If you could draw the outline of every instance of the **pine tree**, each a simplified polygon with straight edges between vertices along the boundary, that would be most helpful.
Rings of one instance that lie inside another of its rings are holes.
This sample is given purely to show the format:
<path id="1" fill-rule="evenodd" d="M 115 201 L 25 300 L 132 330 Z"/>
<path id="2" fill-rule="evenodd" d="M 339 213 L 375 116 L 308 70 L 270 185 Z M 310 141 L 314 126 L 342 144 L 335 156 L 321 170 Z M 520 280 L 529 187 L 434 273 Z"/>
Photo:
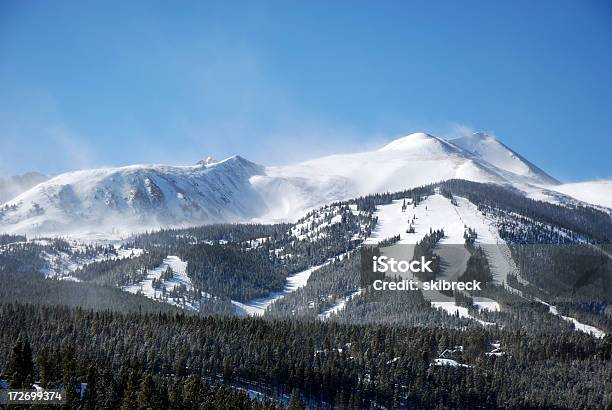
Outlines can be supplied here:
<path id="1" fill-rule="evenodd" d="M 36 362 L 39 370 L 39 376 L 40 382 L 43 387 L 47 387 L 52 380 L 53 374 L 53 364 L 49 355 L 49 350 L 45 345 L 38 353 Z"/>
<path id="2" fill-rule="evenodd" d="M 295 387 L 292 391 L 291 397 L 287 408 L 289 410 L 304 410 L 306 407 L 303 401 L 302 402 L 300 391 L 296 388 Z"/>
<path id="3" fill-rule="evenodd" d="M 183 384 L 179 379 L 175 379 L 172 384 L 170 389 L 169 400 L 169 408 L 173 410 L 181 410 L 184 408 L 183 403 Z"/>
<path id="4" fill-rule="evenodd" d="M 184 402 L 185 408 L 197 408 L 201 400 L 201 384 L 199 378 L 195 375 L 191 374 L 188 378 L 184 386 Z"/>
<path id="5" fill-rule="evenodd" d="M 84 400 L 84 410 L 92 410 L 97 408 L 97 395 L 98 373 L 96 363 L 92 363 L 88 369 L 86 381 L 87 387 Z"/>
<path id="6" fill-rule="evenodd" d="M 138 408 L 137 391 L 137 382 L 135 374 L 132 371 L 128 377 L 128 381 L 125 389 L 123 394 L 123 398 L 121 406 L 121 410 L 132 410 Z"/>
<path id="7" fill-rule="evenodd" d="M 147 374 L 143 379 L 140 385 L 140 390 L 138 396 L 138 405 L 139 409 L 145 410 L 149 410 L 155 408 L 155 390 L 153 380 L 151 375 Z"/>
<path id="8" fill-rule="evenodd" d="M 79 399 L 76 394 L 76 364 L 74 356 L 74 349 L 70 347 L 64 351 L 63 360 L 63 372 L 62 377 L 64 389 L 64 397 L 65 401 L 63 407 L 69 409 L 77 407 Z"/>
<path id="9" fill-rule="evenodd" d="M 9 357 L 6 369 L 11 388 L 29 388 L 33 378 L 33 371 L 32 352 L 28 339 L 21 336 L 14 346 Z"/>

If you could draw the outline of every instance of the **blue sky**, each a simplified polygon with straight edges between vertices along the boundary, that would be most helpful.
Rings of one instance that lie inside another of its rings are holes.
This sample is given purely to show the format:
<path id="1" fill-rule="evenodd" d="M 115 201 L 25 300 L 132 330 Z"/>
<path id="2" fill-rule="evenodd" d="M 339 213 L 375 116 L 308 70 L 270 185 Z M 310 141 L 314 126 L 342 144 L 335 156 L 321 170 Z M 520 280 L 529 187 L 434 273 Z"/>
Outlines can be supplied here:
<path id="1" fill-rule="evenodd" d="M 373 149 L 396 137 L 420 130 L 449 137 L 464 129 L 486 130 L 554 176 L 567 181 L 612 177 L 612 4 L 608 1 L 462 1 L 402 2 L 314 1 L 131 2 L 36 1 L 4 0 L 0 2 L 0 176 L 34 170 L 51 173 L 87 167 L 149 162 L 187 164 L 209 155 L 220 158 L 238 154 L 263 164 L 280 164 L 336 152 Z"/>

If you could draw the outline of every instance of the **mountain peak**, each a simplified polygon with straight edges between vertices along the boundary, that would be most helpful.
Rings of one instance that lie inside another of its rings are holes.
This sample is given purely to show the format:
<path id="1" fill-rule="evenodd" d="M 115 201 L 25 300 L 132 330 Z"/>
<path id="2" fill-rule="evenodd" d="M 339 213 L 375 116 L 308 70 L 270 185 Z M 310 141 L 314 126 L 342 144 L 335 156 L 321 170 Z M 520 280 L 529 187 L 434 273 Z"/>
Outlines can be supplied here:
<path id="1" fill-rule="evenodd" d="M 214 164 L 220 162 L 210 156 L 209 156 L 204 159 L 197 162 L 198 165 L 203 165 L 205 166 Z"/>
<path id="2" fill-rule="evenodd" d="M 425 144 L 440 142 L 446 143 L 446 142 L 435 136 L 422 132 L 416 132 L 406 136 L 396 139 L 387 144 L 380 149 L 380 151 L 401 150 L 411 150 L 415 148 L 419 147 Z"/>
<path id="3" fill-rule="evenodd" d="M 466 135 L 462 137 L 448 141 L 473 155 L 480 160 L 488 163 L 502 170 L 518 175 L 549 184 L 558 184 L 558 181 L 553 178 L 501 142 L 495 137 L 483 132 L 477 132 L 470 135 Z"/>
<path id="4" fill-rule="evenodd" d="M 476 132 L 469 136 L 467 137 L 469 138 L 483 140 L 498 140 L 493 136 L 483 132 Z"/>

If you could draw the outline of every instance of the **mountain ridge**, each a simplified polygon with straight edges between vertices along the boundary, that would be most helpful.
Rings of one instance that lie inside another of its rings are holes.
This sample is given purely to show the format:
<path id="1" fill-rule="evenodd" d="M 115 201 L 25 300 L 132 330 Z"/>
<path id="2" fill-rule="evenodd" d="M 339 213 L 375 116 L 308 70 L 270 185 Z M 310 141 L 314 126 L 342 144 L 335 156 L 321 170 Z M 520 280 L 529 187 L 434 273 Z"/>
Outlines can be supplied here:
<path id="1" fill-rule="evenodd" d="M 0 177 L 0 204 L 10 200 L 22 193 L 42 182 L 47 181 L 49 177 L 38 172 L 31 171 L 23 174 L 6 177 Z"/>
<path id="2" fill-rule="evenodd" d="M 451 179 L 462 179 L 479 182 L 511 185 L 526 193 L 553 189 L 558 181 L 491 136 L 480 134 L 449 140 L 424 133 L 414 133 L 397 139 L 374 151 L 348 154 L 335 154 L 291 165 L 266 167 L 252 162 L 238 155 L 219 161 L 208 158 L 194 165 L 178 166 L 152 164 L 74 171 L 59 175 L 28 190 L 0 207 L 0 230 L 12 233 L 63 234 L 86 230 L 128 233 L 166 227 L 181 227 L 222 222 L 266 222 L 295 220 L 309 210 L 325 204 L 378 192 L 391 192 Z"/>

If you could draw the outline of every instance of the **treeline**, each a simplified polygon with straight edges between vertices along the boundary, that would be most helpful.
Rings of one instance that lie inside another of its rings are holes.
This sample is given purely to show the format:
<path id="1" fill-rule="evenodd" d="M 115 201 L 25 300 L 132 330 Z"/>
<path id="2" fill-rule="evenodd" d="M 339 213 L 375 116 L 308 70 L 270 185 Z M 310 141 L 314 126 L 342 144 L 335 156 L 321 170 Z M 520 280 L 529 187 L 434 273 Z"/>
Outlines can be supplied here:
<path id="1" fill-rule="evenodd" d="M 25 242 L 27 239 L 25 235 L 18 235 L 4 234 L 0 234 L 0 246 L 12 243 L 19 242 Z"/>
<path id="2" fill-rule="evenodd" d="M 486 184 L 462 180 L 450 180 L 437 184 L 441 189 L 445 189 L 455 195 L 463 196 L 478 206 L 488 206 L 528 217 L 538 221 L 570 230 L 591 238 L 600 243 L 612 243 L 612 220 L 609 215 L 595 208 L 577 205 L 559 205 L 542 201 L 538 201 L 528 198 L 514 188 L 492 184 Z"/>
<path id="3" fill-rule="evenodd" d="M 292 224 L 283 223 L 279 224 L 218 224 L 206 225 L 198 227 L 175 229 L 167 229 L 136 235 L 125 244 L 130 248 L 149 248 L 157 245 L 161 243 L 173 243 L 179 245 L 187 245 L 211 241 L 243 242 L 263 238 L 271 238 L 274 240 L 284 235 L 290 228 Z"/>
<path id="4" fill-rule="evenodd" d="M 168 254 L 162 252 L 158 249 L 154 248 L 138 256 L 129 258 L 113 259 L 109 259 L 90 263 L 72 272 L 72 276 L 84 281 L 92 282 L 114 286 L 124 286 L 136 283 L 142 280 L 147 274 L 148 270 L 156 268 L 162 264 L 163 260 Z"/>
<path id="5" fill-rule="evenodd" d="M 360 197 L 349 201 L 348 202 L 352 204 L 356 204 L 359 210 L 369 212 L 374 212 L 379 204 L 380 205 L 390 204 L 394 200 L 402 200 L 407 198 L 411 199 L 411 206 L 416 206 L 426 197 L 435 193 L 436 183 L 392 193 L 378 193 Z"/>
<path id="6" fill-rule="evenodd" d="M 134 312 L 180 312 L 179 308 L 128 293 L 114 287 L 104 286 L 95 284 L 52 279 L 46 279 L 38 273 L 28 272 L 18 272 L 12 273 L 0 272 L 0 303 L 28 303 L 46 305 L 62 305 L 89 309 Z"/>

